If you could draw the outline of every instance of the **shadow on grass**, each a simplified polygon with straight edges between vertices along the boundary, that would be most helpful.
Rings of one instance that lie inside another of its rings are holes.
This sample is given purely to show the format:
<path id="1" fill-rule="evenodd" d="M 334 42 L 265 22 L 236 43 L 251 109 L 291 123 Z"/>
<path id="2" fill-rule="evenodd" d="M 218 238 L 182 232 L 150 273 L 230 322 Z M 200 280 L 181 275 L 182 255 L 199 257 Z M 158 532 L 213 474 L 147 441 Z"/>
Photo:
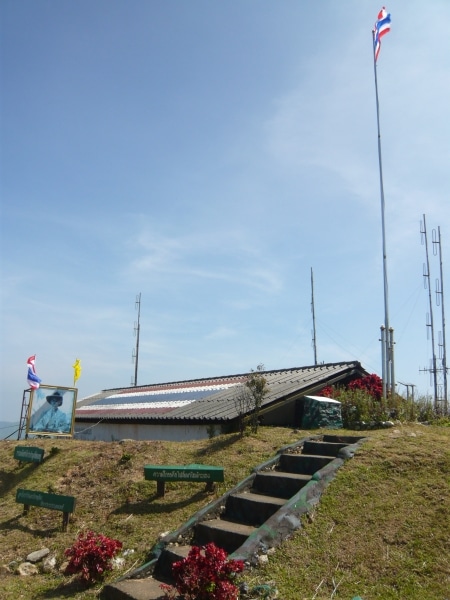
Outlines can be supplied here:
<path id="1" fill-rule="evenodd" d="M 26 518 L 22 513 L 6 521 L 0 522 L 0 531 L 11 531 L 16 530 L 24 532 L 28 534 L 39 537 L 46 538 L 56 533 L 60 533 L 62 528 L 60 527 L 53 527 L 45 529 L 37 529 L 33 527 L 30 527 L 19 521 L 22 517 Z"/>
<path id="2" fill-rule="evenodd" d="M 88 595 L 93 598 L 97 596 L 96 590 L 88 585 L 78 577 L 70 581 L 62 583 L 53 589 L 47 590 L 34 597 L 37 600 L 55 598 L 67 598 L 74 597 L 76 594 L 83 593 L 83 596 Z"/>
<path id="3" fill-rule="evenodd" d="M 16 487 L 17 487 L 39 468 L 44 462 L 46 463 L 57 456 L 58 452 L 51 453 L 44 457 L 42 463 L 29 462 L 21 462 L 17 461 L 17 465 L 14 470 L 10 471 L 0 470 L 0 497 L 7 494 L 11 490 Z"/>
<path id="4" fill-rule="evenodd" d="M 109 514 L 113 515 L 129 514 L 131 513 L 136 515 L 155 514 L 167 514 L 179 509 L 184 508 L 194 503 L 203 499 L 208 498 L 209 494 L 203 490 L 202 490 L 178 502 L 162 502 L 161 497 L 156 494 L 156 492 L 147 498 L 136 502 L 127 502 Z"/>
<path id="5" fill-rule="evenodd" d="M 37 463 L 27 463 L 26 466 L 18 466 L 14 471 L 10 471 L 0 470 L 0 496 L 7 494 L 10 490 L 17 486 L 23 481 L 25 480 L 38 468 L 39 464 Z"/>
<path id="6" fill-rule="evenodd" d="M 240 433 L 236 433 L 235 435 L 224 438 L 217 439 L 213 438 L 207 446 L 207 447 L 200 449 L 196 454 L 197 457 L 202 457 L 215 454 L 222 451 L 226 448 L 232 445 L 241 439 Z"/>

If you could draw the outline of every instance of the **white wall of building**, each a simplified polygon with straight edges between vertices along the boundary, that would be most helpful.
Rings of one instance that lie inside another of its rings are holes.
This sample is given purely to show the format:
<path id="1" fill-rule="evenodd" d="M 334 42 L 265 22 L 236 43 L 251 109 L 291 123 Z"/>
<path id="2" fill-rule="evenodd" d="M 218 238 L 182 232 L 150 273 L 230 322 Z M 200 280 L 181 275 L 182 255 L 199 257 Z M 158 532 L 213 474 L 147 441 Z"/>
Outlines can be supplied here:
<path id="1" fill-rule="evenodd" d="M 153 440 L 168 441 L 185 441 L 207 439 L 210 435 L 210 428 L 206 425 L 156 425 L 137 423 L 128 424 L 114 423 L 100 423 L 92 426 L 88 423 L 75 423 L 75 427 L 74 438 L 90 441 L 119 441 L 123 439 L 131 439 L 137 441 Z M 220 434 L 220 426 L 216 426 L 215 436 Z"/>

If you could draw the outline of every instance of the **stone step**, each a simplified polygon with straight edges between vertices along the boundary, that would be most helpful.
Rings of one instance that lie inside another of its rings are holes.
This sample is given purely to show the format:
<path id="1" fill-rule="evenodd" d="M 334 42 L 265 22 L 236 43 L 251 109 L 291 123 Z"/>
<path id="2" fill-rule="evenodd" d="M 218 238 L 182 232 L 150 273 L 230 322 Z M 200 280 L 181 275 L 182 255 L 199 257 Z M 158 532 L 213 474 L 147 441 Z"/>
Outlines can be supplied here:
<path id="1" fill-rule="evenodd" d="M 249 523 L 249 525 L 260 526 L 276 512 L 279 508 L 285 504 L 287 499 L 251 492 L 238 493 L 230 495 L 227 499 L 225 517 L 241 522 Z"/>
<path id="2" fill-rule="evenodd" d="M 349 445 L 343 442 L 332 442 L 316 441 L 306 440 L 303 446 L 302 454 L 316 455 L 336 457 L 341 449 Z"/>
<path id="3" fill-rule="evenodd" d="M 277 470 L 308 475 L 312 475 L 332 461 L 334 459 L 329 456 L 325 456 L 306 454 L 281 454 Z"/>
<path id="4" fill-rule="evenodd" d="M 238 549 L 256 529 L 252 526 L 223 518 L 199 522 L 195 528 L 195 540 L 194 545 L 201 546 L 213 541 L 216 546 L 223 548 L 227 553 L 231 553 Z"/>
<path id="5" fill-rule="evenodd" d="M 102 591 L 102 598 L 109 600 L 159 600 L 165 598 L 163 591 L 160 587 L 161 583 L 158 579 L 151 578 L 137 579 L 126 579 L 110 584 L 105 585 Z"/>
<path id="6" fill-rule="evenodd" d="M 322 440 L 325 442 L 334 442 L 350 444 L 354 444 L 363 439 L 364 439 L 364 436 L 350 436 L 335 434 L 324 434 Z"/>
<path id="7" fill-rule="evenodd" d="M 311 480 L 311 475 L 302 474 L 279 471 L 261 471 L 256 474 L 253 484 L 253 489 L 258 492 L 280 498 L 289 499 L 294 495 Z"/>
<path id="8" fill-rule="evenodd" d="M 189 545 L 168 545 L 163 550 L 156 564 L 154 572 L 154 577 L 165 581 L 170 581 L 172 578 L 172 564 L 187 557 L 191 548 Z"/>

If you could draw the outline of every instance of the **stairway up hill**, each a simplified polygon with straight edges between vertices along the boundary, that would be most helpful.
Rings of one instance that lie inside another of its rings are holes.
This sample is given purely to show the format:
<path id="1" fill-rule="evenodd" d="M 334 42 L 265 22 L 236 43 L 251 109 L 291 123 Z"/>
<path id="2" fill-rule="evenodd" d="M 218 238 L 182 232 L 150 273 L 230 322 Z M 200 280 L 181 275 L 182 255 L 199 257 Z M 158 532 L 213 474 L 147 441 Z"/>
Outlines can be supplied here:
<path id="1" fill-rule="evenodd" d="M 189 521 L 154 545 L 149 554 L 149 561 L 126 577 L 104 587 L 101 594 L 102 600 L 154 600 L 164 597 L 160 587 L 161 583 L 172 583 L 172 564 L 187 556 L 192 546 L 202 546 L 211 542 L 227 551 L 230 558 L 241 559 L 248 565 L 258 565 L 260 555 L 279 544 L 301 526 L 301 517 L 319 502 L 322 492 L 345 461 L 353 456 L 359 446 L 366 438 L 357 436 L 321 435 L 304 438 L 280 450 L 275 457 L 255 468 L 252 474 L 222 496 L 195 514 Z"/>

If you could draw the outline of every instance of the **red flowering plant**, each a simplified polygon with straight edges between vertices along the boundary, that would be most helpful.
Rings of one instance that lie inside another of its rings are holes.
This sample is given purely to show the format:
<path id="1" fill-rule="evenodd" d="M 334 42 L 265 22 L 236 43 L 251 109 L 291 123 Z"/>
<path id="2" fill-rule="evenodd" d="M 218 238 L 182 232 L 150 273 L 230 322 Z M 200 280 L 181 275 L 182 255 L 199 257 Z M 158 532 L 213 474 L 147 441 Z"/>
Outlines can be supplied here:
<path id="1" fill-rule="evenodd" d="M 244 564 L 241 560 L 229 560 L 225 551 L 211 542 L 202 547 L 193 546 L 186 558 L 173 564 L 172 571 L 175 582 L 175 589 L 183 600 L 237 600 L 240 589 L 233 583 L 237 573 L 243 572 Z M 167 598 L 175 598 L 175 591 L 173 586 L 160 584 Z"/>
<path id="2" fill-rule="evenodd" d="M 73 546 L 65 550 L 65 556 L 70 558 L 69 563 L 66 569 L 66 574 L 73 574 L 80 573 L 82 578 L 88 583 L 93 583 L 103 577 L 106 570 L 112 569 L 111 561 L 114 556 L 122 547 L 122 542 L 107 537 L 101 534 L 97 534 L 92 531 L 88 531 L 85 533 L 81 532 Z"/>
<path id="3" fill-rule="evenodd" d="M 321 390 L 320 395 L 324 397 L 326 397 L 332 399 L 339 395 L 339 389 L 335 388 L 332 386 L 326 386 Z"/>
<path id="4" fill-rule="evenodd" d="M 359 389 L 365 391 L 376 400 L 381 400 L 383 392 L 383 385 L 382 380 L 379 376 L 375 374 L 371 374 L 362 378 L 356 379 L 349 383 L 348 389 L 353 390 Z"/>
<path id="5" fill-rule="evenodd" d="M 377 374 L 372 374 L 354 380 L 344 387 L 327 386 L 320 392 L 322 396 L 337 399 L 341 402 L 342 418 L 345 427 L 352 428 L 356 426 L 358 428 L 367 422 L 383 422 L 392 411 L 390 409 L 393 404 L 395 399 L 391 397 L 387 402 L 383 400 L 383 385 L 382 380 Z"/>
<path id="6" fill-rule="evenodd" d="M 381 400 L 383 391 L 383 385 L 382 380 L 377 374 L 371 374 L 364 377 L 353 380 L 344 388 L 341 387 L 327 386 L 321 390 L 320 395 L 329 398 L 337 398 L 347 390 L 360 390 L 366 393 L 374 399 L 377 400 Z"/>

